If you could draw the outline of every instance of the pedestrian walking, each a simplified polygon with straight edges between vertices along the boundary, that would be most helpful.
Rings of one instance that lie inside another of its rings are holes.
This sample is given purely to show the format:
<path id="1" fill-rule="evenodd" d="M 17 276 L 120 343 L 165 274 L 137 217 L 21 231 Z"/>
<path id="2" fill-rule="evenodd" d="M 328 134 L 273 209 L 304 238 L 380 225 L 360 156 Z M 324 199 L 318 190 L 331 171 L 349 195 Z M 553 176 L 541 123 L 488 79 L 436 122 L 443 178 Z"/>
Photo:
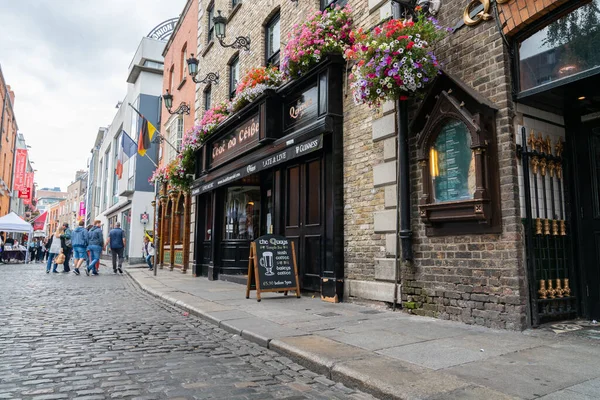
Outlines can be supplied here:
<path id="1" fill-rule="evenodd" d="M 37 262 L 43 262 L 45 255 L 45 246 L 44 240 L 46 240 L 42 238 L 38 238 L 36 245 L 37 250 L 36 259 Z"/>
<path id="2" fill-rule="evenodd" d="M 33 238 L 29 240 L 28 249 L 29 247 L 29 260 L 26 261 L 29 263 L 34 262 L 36 257 L 36 245 L 35 238 L 34 240 Z"/>
<path id="3" fill-rule="evenodd" d="M 74 271 L 73 271 L 76 275 L 80 275 L 79 269 L 84 260 L 87 258 L 86 252 L 88 245 L 89 237 L 89 233 L 84 227 L 84 222 L 85 221 L 81 220 L 78 225 L 80 225 L 72 232 L 72 243 L 74 255 Z"/>
<path id="4" fill-rule="evenodd" d="M 0 232 L 0 263 L 4 263 L 3 259 L 4 247 L 4 242 L 3 235 L 4 237 L 4 232 Z"/>
<path id="5" fill-rule="evenodd" d="M 58 273 L 57 269 L 58 263 L 55 262 L 55 258 L 60 254 L 63 254 L 65 245 L 64 244 L 64 238 L 61 236 L 65 233 L 63 227 L 58 227 L 54 234 L 49 238 L 48 243 L 49 254 L 46 268 L 46 272 L 49 273 L 52 265 L 52 273 Z"/>
<path id="6" fill-rule="evenodd" d="M 69 227 L 68 223 L 64 222 L 63 225 L 64 232 L 63 236 L 65 245 L 65 249 L 64 253 L 65 255 L 64 270 L 63 272 L 70 272 L 70 261 L 72 253 L 72 232 Z"/>
<path id="7" fill-rule="evenodd" d="M 145 259 L 148 265 L 148 268 L 151 272 L 153 269 L 153 257 L 155 254 L 155 249 L 153 244 L 146 235 L 144 238 L 143 253 Z"/>
<path id="8" fill-rule="evenodd" d="M 124 257 L 123 255 L 126 242 L 124 235 L 124 231 L 120 228 L 120 224 L 121 223 L 117 222 L 114 227 L 109 233 L 106 242 L 105 247 L 110 246 L 112 258 L 113 271 L 116 275 L 117 271 L 122 274 L 122 265 Z"/>
<path id="9" fill-rule="evenodd" d="M 103 248 L 104 242 L 103 235 L 101 227 L 101 220 L 94 220 L 94 226 L 90 229 L 88 237 L 88 250 L 90 251 L 92 260 L 86 270 L 86 274 L 89 276 L 90 272 L 94 275 L 98 275 L 97 266 L 99 263 L 101 252 Z"/>

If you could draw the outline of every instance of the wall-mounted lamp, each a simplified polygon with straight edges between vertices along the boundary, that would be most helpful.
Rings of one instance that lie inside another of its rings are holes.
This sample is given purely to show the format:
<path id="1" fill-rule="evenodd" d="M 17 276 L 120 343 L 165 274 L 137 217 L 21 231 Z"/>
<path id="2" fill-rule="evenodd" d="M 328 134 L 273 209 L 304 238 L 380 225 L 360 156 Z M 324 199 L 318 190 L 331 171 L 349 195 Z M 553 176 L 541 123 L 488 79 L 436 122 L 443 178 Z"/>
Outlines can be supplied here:
<path id="1" fill-rule="evenodd" d="M 190 58 L 186 60 L 188 65 L 188 72 L 192 79 L 195 83 L 208 84 L 208 83 L 215 84 L 219 84 L 219 75 L 217 71 L 217 73 L 209 72 L 204 79 L 198 80 L 196 77 L 198 73 L 198 69 L 199 59 L 195 58 L 193 52 Z"/>
<path id="2" fill-rule="evenodd" d="M 233 43 L 226 45 L 223 40 L 226 36 L 226 27 L 227 19 L 221 15 L 221 11 L 218 9 L 218 16 L 213 17 L 213 21 L 215 28 L 215 35 L 222 47 L 230 47 L 236 49 L 243 49 L 249 52 L 250 48 L 250 36 L 244 36 L 237 36 Z"/>
<path id="3" fill-rule="evenodd" d="M 164 101 L 165 106 L 169 114 L 178 114 L 182 115 L 184 114 L 189 115 L 190 113 L 190 109 L 189 105 L 184 102 L 183 101 L 175 111 L 171 111 L 171 110 L 173 103 L 173 96 L 170 94 L 168 89 L 167 89 L 165 94 L 162 96 Z"/>

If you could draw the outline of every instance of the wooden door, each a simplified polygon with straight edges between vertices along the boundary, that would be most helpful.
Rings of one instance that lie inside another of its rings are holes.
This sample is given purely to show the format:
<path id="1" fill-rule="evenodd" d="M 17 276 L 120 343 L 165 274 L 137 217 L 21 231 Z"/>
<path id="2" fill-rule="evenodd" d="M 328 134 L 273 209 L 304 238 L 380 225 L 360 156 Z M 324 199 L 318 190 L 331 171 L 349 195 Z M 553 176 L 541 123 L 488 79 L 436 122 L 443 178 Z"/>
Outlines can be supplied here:
<path id="1" fill-rule="evenodd" d="M 581 239 L 579 240 L 580 250 L 580 270 L 582 274 L 582 281 L 583 299 L 587 298 L 587 306 L 589 317 L 596 320 L 600 319 L 600 119 L 583 125 L 581 131 L 576 137 L 576 150 L 580 156 L 576 159 L 579 185 L 578 193 L 580 201 L 579 219 Z"/>
<path id="2" fill-rule="evenodd" d="M 285 228 L 285 236 L 295 242 L 301 287 L 306 290 L 315 291 L 320 291 L 320 283 L 322 274 L 323 258 L 323 196 L 324 192 L 322 160 L 319 158 L 289 166 L 285 170 L 285 182 L 284 186 L 285 208 L 284 224 Z"/>

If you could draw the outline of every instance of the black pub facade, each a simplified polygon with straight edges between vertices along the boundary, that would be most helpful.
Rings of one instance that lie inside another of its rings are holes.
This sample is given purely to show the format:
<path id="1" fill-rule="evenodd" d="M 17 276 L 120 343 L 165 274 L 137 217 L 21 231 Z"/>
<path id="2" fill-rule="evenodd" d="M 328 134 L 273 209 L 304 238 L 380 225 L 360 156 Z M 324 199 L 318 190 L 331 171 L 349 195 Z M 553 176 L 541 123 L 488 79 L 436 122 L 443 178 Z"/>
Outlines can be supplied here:
<path id="1" fill-rule="evenodd" d="M 260 97 L 222 123 L 196 154 L 196 177 L 191 192 L 196 201 L 193 274 L 214 279 L 238 280 L 247 273 L 250 242 L 263 235 L 272 234 L 285 236 L 295 243 L 301 289 L 320 292 L 323 298 L 332 301 L 342 300 L 343 292 L 344 262 L 343 252 L 342 133 L 343 129 L 342 102 L 342 71 L 345 64 L 341 57 L 330 57 L 300 79 L 292 81 L 276 90 L 268 90 Z"/>

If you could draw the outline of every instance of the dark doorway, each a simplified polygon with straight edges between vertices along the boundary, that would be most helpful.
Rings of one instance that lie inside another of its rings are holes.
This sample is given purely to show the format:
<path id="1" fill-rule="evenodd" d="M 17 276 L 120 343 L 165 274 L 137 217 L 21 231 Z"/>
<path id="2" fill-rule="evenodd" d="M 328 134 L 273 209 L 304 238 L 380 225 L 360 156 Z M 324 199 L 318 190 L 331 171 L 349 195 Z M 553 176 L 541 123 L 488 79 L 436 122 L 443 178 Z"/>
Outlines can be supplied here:
<path id="1" fill-rule="evenodd" d="M 300 281 L 303 289 L 311 291 L 320 291 L 323 261 L 323 197 L 324 193 L 322 159 L 318 158 L 289 166 L 285 169 L 284 178 L 285 217 L 284 221 L 285 231 L 284 235 L 295 242 Z"/>
<path id="2" fill-rule="evenodd" d="M 576 156 L 574 160 L 578 179 L 579 214 L 578 219 L 580 238 L 579 242 L 580 268 L 582 276 L 582 283 L 583 299 L 588 298 L 584 308 L 587 306 L 587 313 L 591 319 L 600 320 L 600 205 L 600 118 L 580 124 L 582 129 L 573 135 Z"/>

